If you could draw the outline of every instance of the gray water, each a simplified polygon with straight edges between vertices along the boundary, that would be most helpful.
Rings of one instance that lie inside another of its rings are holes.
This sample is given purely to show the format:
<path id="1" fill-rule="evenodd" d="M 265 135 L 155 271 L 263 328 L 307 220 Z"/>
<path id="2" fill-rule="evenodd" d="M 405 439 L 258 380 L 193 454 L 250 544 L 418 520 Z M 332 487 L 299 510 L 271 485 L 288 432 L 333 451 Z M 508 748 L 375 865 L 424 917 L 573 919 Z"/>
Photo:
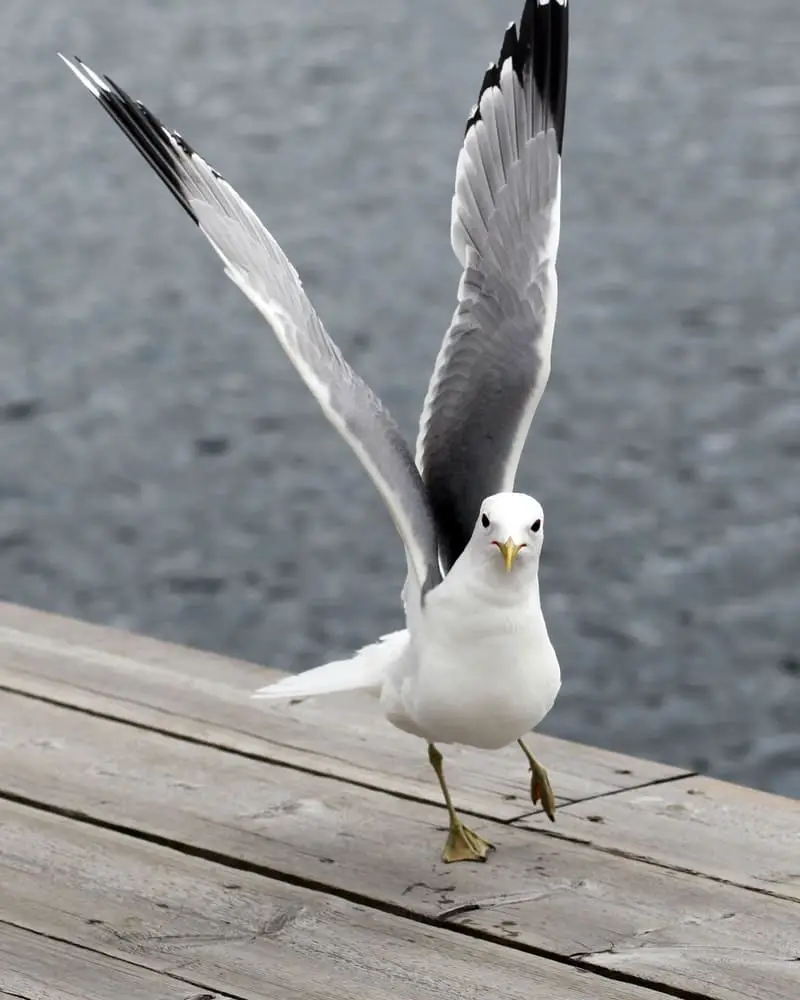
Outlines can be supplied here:
<path id="1" fill-rule="evenodd" d="M 4 598 L 297 670 L 346 652 L 401 622 L 402 551 L 380 500 L 358 464 L 327 424 L 258 315 L 221 273 L 212 253 L 126 141 L 54 56 L 62 48 L 108 73 L 180 131 L 247 196 L 286 249 L 331 333 L 412 437 L 429 373 L 454 304 L 457 270 L 448 240 L 449 206 L 463 123 L 483 73 L 522 0 L 304 0 L 290 4 L 268 0 L 130 0 L 5 0 L 1 8 L 0 313 L 0 592 Z M 552 378 L 531 433 L 518 484 L 540 497 L 548 513 L 543 576 L 544 607 L 563 666 L 563 690 L 544 731 L 687 766 L 764 788 L 800 796 L 800 393 L 800 10 L 796 0 L 575 1 L 564 173 L 559 312 Z"/>

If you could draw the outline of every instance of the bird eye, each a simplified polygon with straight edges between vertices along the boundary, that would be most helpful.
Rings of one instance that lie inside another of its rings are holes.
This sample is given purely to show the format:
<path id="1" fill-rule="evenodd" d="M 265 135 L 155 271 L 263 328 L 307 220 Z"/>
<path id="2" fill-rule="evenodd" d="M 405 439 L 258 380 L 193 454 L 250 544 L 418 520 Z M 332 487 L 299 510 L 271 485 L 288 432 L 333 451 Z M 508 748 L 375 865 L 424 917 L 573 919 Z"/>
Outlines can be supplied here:
<path id="1" fill-rule="evenodd" d="M 489 528 L 490 524 L 490 519 L 486 513 L 482 513 L 481 518 L 481 523 L 484 528 Z"/>
<path id="2" fill-rule="evenodd" d="M 537 518 L 531 526 L 531 532 L 536 533 L 541 529 L 541 519 Z"/>

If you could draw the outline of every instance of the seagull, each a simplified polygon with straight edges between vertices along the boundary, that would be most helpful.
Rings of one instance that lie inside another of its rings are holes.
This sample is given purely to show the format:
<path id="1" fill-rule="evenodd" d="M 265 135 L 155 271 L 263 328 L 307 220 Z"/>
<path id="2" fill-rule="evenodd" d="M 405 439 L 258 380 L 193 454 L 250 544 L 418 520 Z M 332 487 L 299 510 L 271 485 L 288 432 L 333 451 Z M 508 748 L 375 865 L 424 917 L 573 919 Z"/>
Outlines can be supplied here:
<path id="1" fill-rule="evenodd" d="M 357 651 L 351 658 L 329 663 L 258 689 L 253 698 L 294 699 L 352 690 L 371 691 L 390 724 L 423 740 L 449 814 L 449 829 L 442 856 L 444 862 L 485 861 L 494 845 L 467 827 L 456 813 L 445 778 L 440 744 L 460 744 L 493 751 L 517 741 L 529 764 L 531 800 L 555 820 L 555 799 L 547 772 L 522 740 L 551 710 L 561 685 L 560 667 L 540 605 L 539 568 L 544 532 L 543 506 L 530 495 L 513 491 L 518 464 L 534 413 L 549 377 L 557 298 L 556 260 L 560 229 L 561 162 L 567 78 L 568 0 L 526 0 L 519 24 L 507 27 L 498 60 L 488 67 L 467 124 L 457 164 L 451 215 L 451 244 L 462 267 L 455 312 L 440 349 L 423 406 L 414 456 L 383 403 L 351 368 L 325 330 L 282 248 L 232 186 L 183 139 L 113 82 L 76 58 L 63 60 L 138 149 L 222 259 L 225 272 L 262 315 L 325 414 L 357 456 L 382 497 L 406 550 L 407 574 L 402 594 L 406 626 Z"/>

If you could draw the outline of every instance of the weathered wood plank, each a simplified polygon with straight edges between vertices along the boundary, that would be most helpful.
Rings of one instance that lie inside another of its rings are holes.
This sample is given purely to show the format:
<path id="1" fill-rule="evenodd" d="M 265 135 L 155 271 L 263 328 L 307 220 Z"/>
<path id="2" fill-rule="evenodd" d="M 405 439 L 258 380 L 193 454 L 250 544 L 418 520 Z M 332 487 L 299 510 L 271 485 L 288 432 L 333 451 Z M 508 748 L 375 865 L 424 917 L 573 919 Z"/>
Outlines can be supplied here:
<path id="1" fill-rule="evenodd" d="M 775 987 L 800 989 L 800 963 L 791 961 L 800 951 L 800 904 L 602 853 L 587 846 L 483 820 L 478 828 L 499 846 L 485 866 L 445 866 L 438 862 L 443 809 L 241 757 L 10 694 L 0 701 L 0 782 L 8 791 L 178 843 L 266 872 L 279 873 L 339 892 L 356 893 L 366 902 L 383 907 L 400 907 L 416 916 L 468 923 L 481 933 L 563 957 L 583 955 L 585 963 L 606 965 L 675 988 L 691 989 L 717 999 L 770 998 Z"/>
<path id="2" fill-rule="evenodd" d="M 110 1000 L 113 996 L 125 1000 L 184 1000 L 198 993 L 186 983 L 149 970 L 0 922 L 0 996 L 23 1000 Z"/>
<path id="3" fill-rule="evenodd" d="M 0 804 L 0 879 L 0 917 L 115 958 L 125 957 L 143 968 L 166 972 L 210 991 L 252 1000 L 400 997 L 462 1000 L 487 997 L 593 1000 L 656 1000 L 657 993 L 603 979 L 531 954 L 371 910 L 351 902 L 242 871 L 235 871 L 145 842 L 6 802 Z M 102 996 L 131 997 L 119 988 Z"/>
<path id="4" fill-rule="evenodd" d="M 360 695 L 311 700 L 296 705 L 251 702 L 250 694 L 271 675 L 264 668 L 14 606 L 0 603 L 0 685 L 25 691 L 285 763 L 433 802 L 440 800 L 421 742 L 398 731 L 382 719 L 373 700 Z M 578 800 L 681 775 L 686 771 L 536 734 L 531 745 L 549 770 L 554 789 L 561 800 Z M 495 754 L 454 747 L 448 753 L 451 789 L 458 807 L 474 814 L 505 820 L 520 816 L 528 809 L 526 763 L 514 745 Z"/>
<path id="5" fill-rule="evenodd" d="M 800 899 L 800 802 L 705 777 L 692 777 L 566 807 L 559 817 L 568 824 L 569 832 L 585 838 L 594 845 L 747 886 Z M 541 821 L 537 814 L 517 825 L 539 828 Z M 798 927 L 798 947 L 800 955 L 800 931 Z"/>

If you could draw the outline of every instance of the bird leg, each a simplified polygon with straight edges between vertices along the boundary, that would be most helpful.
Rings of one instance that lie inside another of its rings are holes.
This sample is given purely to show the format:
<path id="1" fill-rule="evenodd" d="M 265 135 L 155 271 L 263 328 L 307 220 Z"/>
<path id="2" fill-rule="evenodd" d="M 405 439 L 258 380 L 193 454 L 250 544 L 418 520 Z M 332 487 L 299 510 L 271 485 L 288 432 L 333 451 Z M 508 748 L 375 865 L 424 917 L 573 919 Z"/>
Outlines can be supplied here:
<path id="1" fill-rule="evenodd" d="M 536 760 L 523 741 L 519 738 L 518 743 L 529 763 L 531 774 L 531 796 L 533 804 L 536 805 L 540 802 L 546 814 L 551 821 L 555 823 L 555 810 L 556 806 L 555 799 L 546 769 Z"/>
<path id="2" fill-rule="evenodd" d="M 469 829 L 456 814 L 443 773 L 443 756 L 434 744 L 428 743 L 429 761 L 437 776 L 449 815 L 450 826 L 447 840 L 441 856 L 445 863 L 464 861 L 485 861 L 489 852 L 494 848 L 492 844 Z"/>

